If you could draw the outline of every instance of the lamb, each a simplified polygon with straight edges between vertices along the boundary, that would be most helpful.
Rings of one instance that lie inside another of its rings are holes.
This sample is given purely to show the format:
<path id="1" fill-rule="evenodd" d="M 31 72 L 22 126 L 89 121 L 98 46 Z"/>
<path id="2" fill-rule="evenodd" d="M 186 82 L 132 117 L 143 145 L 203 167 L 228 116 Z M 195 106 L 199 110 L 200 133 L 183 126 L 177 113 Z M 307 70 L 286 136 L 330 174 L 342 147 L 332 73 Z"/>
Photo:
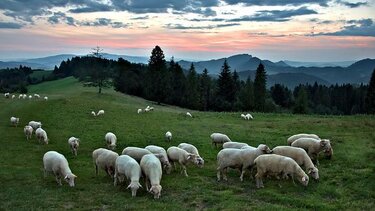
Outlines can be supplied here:
<path id="1" fill-rule="evenodd" d="M 40 122 L 35 121 L 31 121 L 27 124 L 30 126 L 35 130 L 38 128 L 42 127 L 42 123 Z"/>
<path id="2" fill-rule="evenodd" d="M 116 160 L 119 155 L 117 153 L 107 149 L 101 148 L 94 150 L 92 154 L 93 160 L 95 167 L 95 172 L 97 176 L 98 174 L 98 168 L 100 168 L 104 170 L 110 177 L 114 177 L 113 176 L 115 172 L 115 164 Z"/>
<path id="3" fill-rule="evenodd" d="M 192 154 L 180 148 L 174 146 L 167 148 L 167 153 L 169 160 L 172 165 L 173 163 L 176 169 L 175 161 L 176 162 L 177 162 L 181 165 L 182 169 L 181 173 L 184 173 L 185 176 L 188 177 L 187 170 L 186 171 L 186 166 L 190 161 L 190 163 L 194 163 L 195 165 L 199 166 L 200 164 L 197 158 L 197 155 Z"/>
<path id="4" fill-rule="evenodd" d="M 162 178 L 162 171 L 161 164 L 158 158 L 153 154 L 148 154 L 144 156 L 143 156 L 140 162 L 140 166 L 145 177 L 145 182 L 146 190 L 150 192 L 150 193 L 154 195 L 154 199 L 156 199 L 160 198 L 161 194 L 162 187 L 160 184 L 160 182 Z M 150 184 L 150 189 L 149 187 Z"/>
<path id="5" fill-rule="evenodd" d="M 141 176 L 141 168 L 137 161 L 127 155 L 122 155 L 116 158 L 115 164 L 114 185 L 115 186 L 116 186 L 118 182 L 123 183 L 125 176 L 127 180 L 130 180 L 130 183 L 127 188 L 128 189 L 130 188 L 132 193 L 132 197 L 135 197 L 136 195 L 137 190 L 141 187 L 142 187 L 140 183 L 139 184 L 139 180 Z"/>
<path id="6" fill-rule="evenodd" d="M 169 131 L 167 131 L 165 135 L 165 136 L 168 142 L 169 141 L 170 142 L 172 138 L 172 133 Z"/>
<path id="7" fill-rule="evenodd" d="M 79 148 L 80 139 L 79 139 L 75 137 L 71 137 L 68 139 L 68 143 L 72 152 L 75 156 L 77 156 L 78 146 Z"/>
<path id="8" fill-rule="evenodd" d="M 296 176 L 298 180 L 302 185 L 307 186 L 309 181 L 309 177 L 295 161 L 291 158 L 279 155 L 273 154 L 268 155 L 261 155 L 255 159 L 254 163 L 256 164 L 257 169 L 256 180 L 256 184 L 257 188 L 262 188 L 264 187 L 262 179 L 264 177 L 268 174 L 269 175 L 283 175 L 284 179 L 291 175 L 294 183 L 294 179 Z"/>
<path id="9" fill-rule="evenodd" d="M 47 101 L 48 99 L 47 95 L 46 97 L 45 95 L 44 100 Z"/>
<path id="10" fill-rule="evenodd" d="M 278 146 L 272 149 L 274 155 L 275 154 L 276 154 L 284 156 L 289 157 L 296 161 L 298 165 L 303 166 L 304 166 L 307 173 L 307 174 L 311 175 L 314 179 L 318 180 L 319 178 L 318 170 L 313 164 L 310 158 L 306 152 L 306 151 L 301 148 L 288 146 Z"/>
<path id="11" fill-rule="evenodd" d="M 248 144 L 240 142 L 227 142 L 223 144 L 223 148 L 225 149 L 226 148 L 232 148 L 241 149 L 243 147 L 249 146 Z"/>
<path id="12" fill-rule="evenodd" d="M 27 139 L 28 140 L 32 138 L 33 128 L 31 126 L 27 125 L 24 127 L 24 132 Z"/>
<path id="13" fill-rule="evenodd" d="M 295 147 L 299 147 L 302 148 L 307 151 L 307 153 L 311 159 L 313 163 L 318 165 L 318 154 L 322 151 L 331 151 L 332 153 L 332 148 L 330 144 L 330 140 L 326 139 L 322 139 L 320 140 L 313 138 L 299 138 L 293 142 L 291 146 Z"/>
<path id="14" fill-rule="evenodd" d="M 117 147 L 116 146 L 117 138 L 115 134 L 111 132 L 107 132 L 109 133 L 106 133 L 105 138 L 106 144 L 107 142 L 107 148 L 113 150 Z"/>
<path id="15" fill-rule="evenodd" d="M 49 141 L 46 131 L 41 128 L 37 128 L 35 132 L 36 136 L 40 143 L 41 142 L 45 142 L 43 143 L 48 144 Z"/>
<path id="16" fill-rule="evenodd" d="M 217 147 L 217 144 L 222 144 L 227 142 L 231 142 L 230 138 L 226 135 L 221 133 L 212 133 L 210 136 L 212 141 L 212 145 L 216 145 L 214 146 Z"/>
<path id="17" fill-rule="evenodd" d="M 13 117 L 10 118 L 11 125 L 17 127 L 19 123 L 19 118 Z"/>
<path id="18" fill-rule="evenodd" d="M 254 160 L 259 156 L 263 154 L 268 154 L 273 152 L 268 146 L 261 143 L 256 149 L 249 148 L 239 149 L 235 149 L 229 148 L 223 149 L 218 153 L 217 158 L 217 180 L 220 181 L 222 175 L 224 180 L 227 181 L 226 170 L 227 172 L 228 167 L 240 169 L 241 171 L 240 181 L 242 182 L 245 171 L 249 168 L 252 169 L 254 164 Z"/>
<path id="19" fill-rule="evenodd" d="M 96 114 L 93 110 L 91 113 L 92 116 L 96 116 Z"/>
<path id="20" fill-rule="evenodd" d="M 179 148 L 183 149 L 189 153 L 193 154 L 197 156 L 198 166 L 202 168 L 204 165 L 204 160 L 199 154 L 198 150 L 194 145 L 186 143 L 181 143 L 178 145 L 178 149 Z"/>
<path id="21" fill-rule="evenodd" d="M 189 112 L 187 112 L 186 115 L 187 116 L 192 118 L 192 114 Z"/>
<path id="22" fill-rule="evenodd" d="M 311 134 L 299 133 L 301 134 L 296 134 L 291 136 L 287 139 L 287 143 L 290 147 L 292 143 L 296 140 L 300 138 L 314 138 L 320 140 L 319 136 L 318 136 L 315 134 Z"/>
<path id="23" fill-rule="evenodd" d="M 49 151 L 44 154 L 43 158 L 44 172 L 44 177 L 46 177 L 48 172 L 52 172 L 55 176 L 57 184 L 61 186 L 61 177 L 63 177 L 65 181 L 69 184 L 70 187 L 74 187 L 75 184 L 74 181 L 77 176 L 73 174 L 69 166 L 67 159 L 61 154 L 55 151 Z"/>
<path id="24" fill-rule="evenodd" d="M 247 113 L 245 116 L 247 120 L 253 119 L 253 116 L 251 114 Z"/>
<path id="25" fill-rule="evenodd" d="M 104 113 L 104 110 L 99 110 L 96 116 L 103 115 L 104 115 L 105 111 Z"/>
<path id="26" fill-rule="evenodd" d="M 138 115 L 140 113 L 142 113 L 142 109 L 138 109 L 137 111 Z"/>
<path id="27" fill-rule="evenodd" d="M 163 169 L 165 170 L 167 174 L 170 174 L 171 170 L 171 165 L 169 161 L 167 153 L 165 149 L 159 146 L 153 145 L 149 145 L 144 148 L 148 150 L 152 153 L 156 155 L 160 155 L 159 154 L 165 158 L 163 158 L 164 162 L 162 164 Z"/>

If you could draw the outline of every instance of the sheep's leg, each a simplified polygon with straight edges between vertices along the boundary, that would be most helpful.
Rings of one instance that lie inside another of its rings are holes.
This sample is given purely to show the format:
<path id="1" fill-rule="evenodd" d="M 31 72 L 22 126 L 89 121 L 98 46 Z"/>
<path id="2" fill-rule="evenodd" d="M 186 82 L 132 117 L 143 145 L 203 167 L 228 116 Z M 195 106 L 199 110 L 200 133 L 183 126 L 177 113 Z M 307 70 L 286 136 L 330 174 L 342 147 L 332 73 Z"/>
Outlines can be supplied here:
<path id="1" fill-rule="evenodd" d="M 219 166 L 217 169 L 217 180 L 219 183 L 220 179 L 220 175 L 222 171 L 222 168 L 221 170 Z"/>
<path id="2" fill-rule="evenodd" d="M 296 186 L 296 184 L 294 180 L 294 175 L 292 173 L 291 177 L 294 185 Z"/>
<path id="3" fill-rule="evenodd" d="M 147 176 L 145 176 L 145 181 L 146 191 L 149 191 L 149 182 Z"/>
<path id="4" fill-rule="evenodd" d="M 186 178 L 187 176 L 188 178 L 187 170 L 185 165 L 180 163 L 182 168 L 181 174 L 183 172 Z"/>
<path id="5" fill-rule="evenodd" d="M 95 165 L 95 171 L 96 177 L 98 174 L 98 167 L 96 163 Z"/>
<path id="6" fill-rule="evenodd" d="M 62 186 L 61 179 L 61 177 L 59 176 L 54 176 L 56 177 L 56 181 L 58 184 L 58 185 Z"/>
<path id="7" fill-rule="evenodd" d="M 240 180 L 242 182 L 243 182 L 243 178 L 246 171 L 246 167 L 243 166 L 241 171 Z"/>
<path id="8" fill-rule="evenodd" d="M 262 180 L 263 174 L 260 172 L 258 172 L 255 176 L 256 180 L 256 184 L 257 188 L 264 188 L 263 181 Z"/>
<path id="9" fill-rule="evenodd" d="M 117 186 L 118 179 L 118 175 L 115 171 L 114 178 L 114 186 Z"/>
<path id="10" fill-rule="evenodd" d="M 47 172 L 45 168 L 44 170 L 44 178 L 46 178 L 48 173 Z"/>
<path id="11" fill-rule="evenodd" d="M 228 168 L 224 168 L 223 171 L 223 178 L 226 182 L 227 180 L 228 182 L 227 173 Z"/>

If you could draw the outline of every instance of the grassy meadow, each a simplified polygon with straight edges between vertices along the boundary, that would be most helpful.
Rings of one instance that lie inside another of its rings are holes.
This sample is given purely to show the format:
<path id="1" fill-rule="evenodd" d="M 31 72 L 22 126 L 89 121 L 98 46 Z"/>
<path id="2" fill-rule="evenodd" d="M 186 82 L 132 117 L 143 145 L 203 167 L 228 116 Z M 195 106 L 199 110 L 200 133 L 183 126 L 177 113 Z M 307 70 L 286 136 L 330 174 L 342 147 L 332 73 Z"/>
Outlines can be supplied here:
<path id="1" fill-rule="evenodd" d="M 224 113 L 190 111 L 195 118 L 188 118 L 184 115 L 187 110 L 171 106 L 160 106 L 140 98 L 121 94 L 106 88 L 103 94 L 99 95 L 96 88 L 83 86 L 72 77 L 60 80 L 48 82 L 29 87 L 29 93 L 36 93 L 50 98 L 47 102 L 41 99 L 24 100 L 0 98 L 0 157 L 0 210 L 127 210 L 137 210 L 141 209 L 154 210 L 233 210 L 267 209 L 278 210 L 303 209 L 372 210 L 375 205 L 375 117 L 362 115 L 352 116 L 329 116 L 253 113 L 254 121 L 245 121 L 240 118 L 240 113 Z M 288 137 L 293 134 L 302 132 L 315 133 L 324 138 L 329 138 L 334 149 L 333 160 L 327 160 L 321 157 L 319 166 L 320 182 L 311 179 L 308 187 L 293 185 L 292 181 L 269 179 L 264 180 L 265 189 L 256 189 L 255 182 L 247 173 L 243 183 L 239 181 L 239 172 L 233 169 L 228 172 L 228 182 L 216 182 L 216 155 L 219 150 L 211 146 L 209 135 L 214 132 L 226 133 L 234 141 L 246 142 L 253 146 L 264 143 L 272 148 L 279 145 L 285 145 Z M 127 146 L 145 147 L 150 144 L 160 145 L 166 148 L 185 142 L 193 144 L 199 149 L 201 155 L 205 160 L 205 168 L 188 166 L 188 178 L 177 172 L 163 176 L 161 183 L 163 188 L 161 198 L 157 200 L 143 189 L 138 190 L 137 197 L 132 198 L 126 184 L 114 188 L 112 179 L 102 171 L 96 177 L 91 156 L 93 150 L 100 147 L 105 147 L 104 134 L 111 131 L 118 137 L 117 153 Z M 62 186 L 58 186 L 53 176 L 43 177 L 42 164 L 42 157 L 45 151 L 54 150 L 65 155 L 74 174 L 78 175 L 75 188 L 70 188 L 64 181 Z M 23 133 L 23 127 L 31 120 L 41 121 L 51 142 L 47 145 L 40 145 L 34 135 L 32 141 L 27 141 Z M 81 144 L 76 158 L 71 154 L 67 141 L 70 136 L 81 138 Z M 137 114 L 137 109 L 148 105 L 156 107 L 154 112 Z M 9 120 L 11 116 L 21 117 L 19 127 L 11 127 Z M 169 130 L 174 134 L 171 143 L 165 142 L 164 133 Z M 105 116 L 93 117 L 90 112 L 105 109 Z"/>

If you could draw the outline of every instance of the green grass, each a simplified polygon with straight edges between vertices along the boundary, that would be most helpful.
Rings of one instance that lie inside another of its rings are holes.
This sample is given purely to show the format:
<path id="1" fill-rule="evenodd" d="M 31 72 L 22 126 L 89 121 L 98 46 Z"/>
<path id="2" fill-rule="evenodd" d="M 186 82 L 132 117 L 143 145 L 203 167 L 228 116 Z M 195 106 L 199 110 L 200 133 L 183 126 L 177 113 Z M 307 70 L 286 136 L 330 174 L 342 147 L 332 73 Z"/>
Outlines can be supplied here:
<path id="1" fill-rule="evenodd" d="M 186 109 L 169 106 L 160 106 L 139 98 L 125 95 L 106 89 L 102 95 L 97 95 L 97 89 L 83 86 L 72 78 L 60 80 L 44 83 L 29 87 L 29 93 L 36 93 L 49 96 L 49 100 L 24 100 L 0 98 L 0 132 L 1 136 L 0 161 L 0 210 L 60 210 L 64 209 L 81 210 L 137 210 L 141 209 L 156 210 L 203 210 L 270 209 L 274 210 L 309 209 L 371 210 L 374 206 L 375 174 L 374 162 L 375 116 L 330 116 L 275 114 L 254 113 L 254 121 L 243 121 L 237 113 L 192 112 L 194 118 L 185 118 Z M 319 168 L 320 182 L 311 181 L 306 189 L 289 181 L 280 181 L 269 179 L 264 181 L 265 188 L 258 190 L 255 186 L 255 181 L 246 175 L 244 182 L 240 183 L 238 171 L 230 170 L 228 182 L 216 182 L 216 155 L 219 150 L 211 147 L 209 136 L 213 132 L 227 133 L 233 140 L 248 143 L 255 146 L 262 142 L 273 148 L 278 145 L 285 145 L 288 136 L 299 132 L 315 133 L 325 138 L 330 138 L 334 149 L 334 156 L 332 160 L 321 159 Z M 104 134 L 110 130 L 118 136 L 118 146 L 116 151 L 120 153 L 125 146 L 144 147 L 151 144 L 167 147 L 184 142 L 192 143 L 199 149 L 206 162 L 204 168 L 188 167 L 188 179 L 176 172 L 163 176 L 161 183 L 163 187 L 161 199 L 156 200 L 143 189 L 138 190 L 137 197 L 133 198 L 126 186 L 114 187 L 111 179 L 102 171 L 95 177 L 91 156 L 92 150 L 104 146 Z M 73 172 L 78 176 L 75 188 L 70 188 L 65 182 L 62 187 L 57 186 L 53 176 L 43 177 L 42 168 L 42 155 L 49 150 L 56 150 L 66 156 Z M 43 128 L 47 131 L 50 141 L 50 145 L 39 145 L 35 137 L 28 143 L 23 133 L 23 126 L 31 120 L 43 121 Z M 71 153 L 66 140 L 71 136 L 79 137 L 82 142 L 76 158 Z M 155 107 L 155 112 L 136 114 L 137 108 L 146 108 L 147 104 Z M 21 118 L 19 127 L 11 127 L 9 121 L 10 116 L 16 116 Z M 105 109 L 105 115 L 95 118 L 90 115 L 91 110 Z M 167 129 L 173 133 L 172 143 L 167 143 L 163 137 Z"/>

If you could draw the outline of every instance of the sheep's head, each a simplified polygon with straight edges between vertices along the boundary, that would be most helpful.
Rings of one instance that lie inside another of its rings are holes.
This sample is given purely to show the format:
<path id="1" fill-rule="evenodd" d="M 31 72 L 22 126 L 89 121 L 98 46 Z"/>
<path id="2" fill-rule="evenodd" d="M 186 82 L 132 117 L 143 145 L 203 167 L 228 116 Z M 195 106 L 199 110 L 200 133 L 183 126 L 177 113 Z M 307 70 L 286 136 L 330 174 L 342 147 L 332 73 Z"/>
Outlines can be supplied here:
<path id="1" fill-rule="evenodd" d="M 135 181 L 137 182 L 132 182 L 128 185 L 127 189 L 128 189 L 130 188 L 132 192 L 132 197 L 135 197 L 136 195 L 136 193 L 139 188 L 142 188 L 141 183 L 140 185 L 139 181 Z"/>
<path id="2" fill-rule="evenodd" d="M 330 140 L 328 139 L 321 139 L 320 144 L 321 147 L 325 150 L 329 149 L 330 147 L 331 149 Z"/>
<path id="3" fill-rule="evenodd" d="M 197 165 L 201 168 L 203 168 L 204 164 L 204 159 L 199 156 L 197 156 L 197 160 L 198 164 Z"/>
<path id="4" fill-rule="evenodd" d="M 188 161 L 193 163 L 198 166 L 200 165 L 200 161 L 198 160 L 198 156 L 194 154 L 188 153 L 187 159 Z"/>
<path id="5" fill-rule="evenodd" d="M 260 149 L 264 154 L 268 154 L 272 153 L 272 151 L 268 146 L 264 144 L 260 144 L 258 147 L 258 149 Z"/>
<path id="6" fill-rule="evenodd" d="M 333 150 L 332 147 L 327 148 L 325 151 L 324 149 L 324 154 L 326 158 L 331 159 L 333 154 Z"/>
<path id="7" fill-rule="evenodd" d="M 150 188 L 149 192 L 154 195 L 154 199 L 156 199 L 160 198 L 161 194 L 162 186 L 160 185 L 154 185 Z"/>
<path id="8" fill-rule="evenodd" d="M 313 168 L 309 168 L 307 172 L 310 176 L 311 174 L 311 177 L 317 180 L 319 179 L 319 173 L 317 168 L 315 167 L 311 167 Z"/>
<path id="9" fill-rule="evenodd" d="M 74 187 L 75 185 L 74 181 L 77 176 L 71 173 L 67 174 L 64 178 L 64 180 L 68 183 L 70 187 Z"/>
<path id="10" fill-rule="evenodd" d="M 305 175 L 299 178 L 300 183 L 305 186 L 307 186 L 309 181 L 309 177 L 305 174 Z"/>

